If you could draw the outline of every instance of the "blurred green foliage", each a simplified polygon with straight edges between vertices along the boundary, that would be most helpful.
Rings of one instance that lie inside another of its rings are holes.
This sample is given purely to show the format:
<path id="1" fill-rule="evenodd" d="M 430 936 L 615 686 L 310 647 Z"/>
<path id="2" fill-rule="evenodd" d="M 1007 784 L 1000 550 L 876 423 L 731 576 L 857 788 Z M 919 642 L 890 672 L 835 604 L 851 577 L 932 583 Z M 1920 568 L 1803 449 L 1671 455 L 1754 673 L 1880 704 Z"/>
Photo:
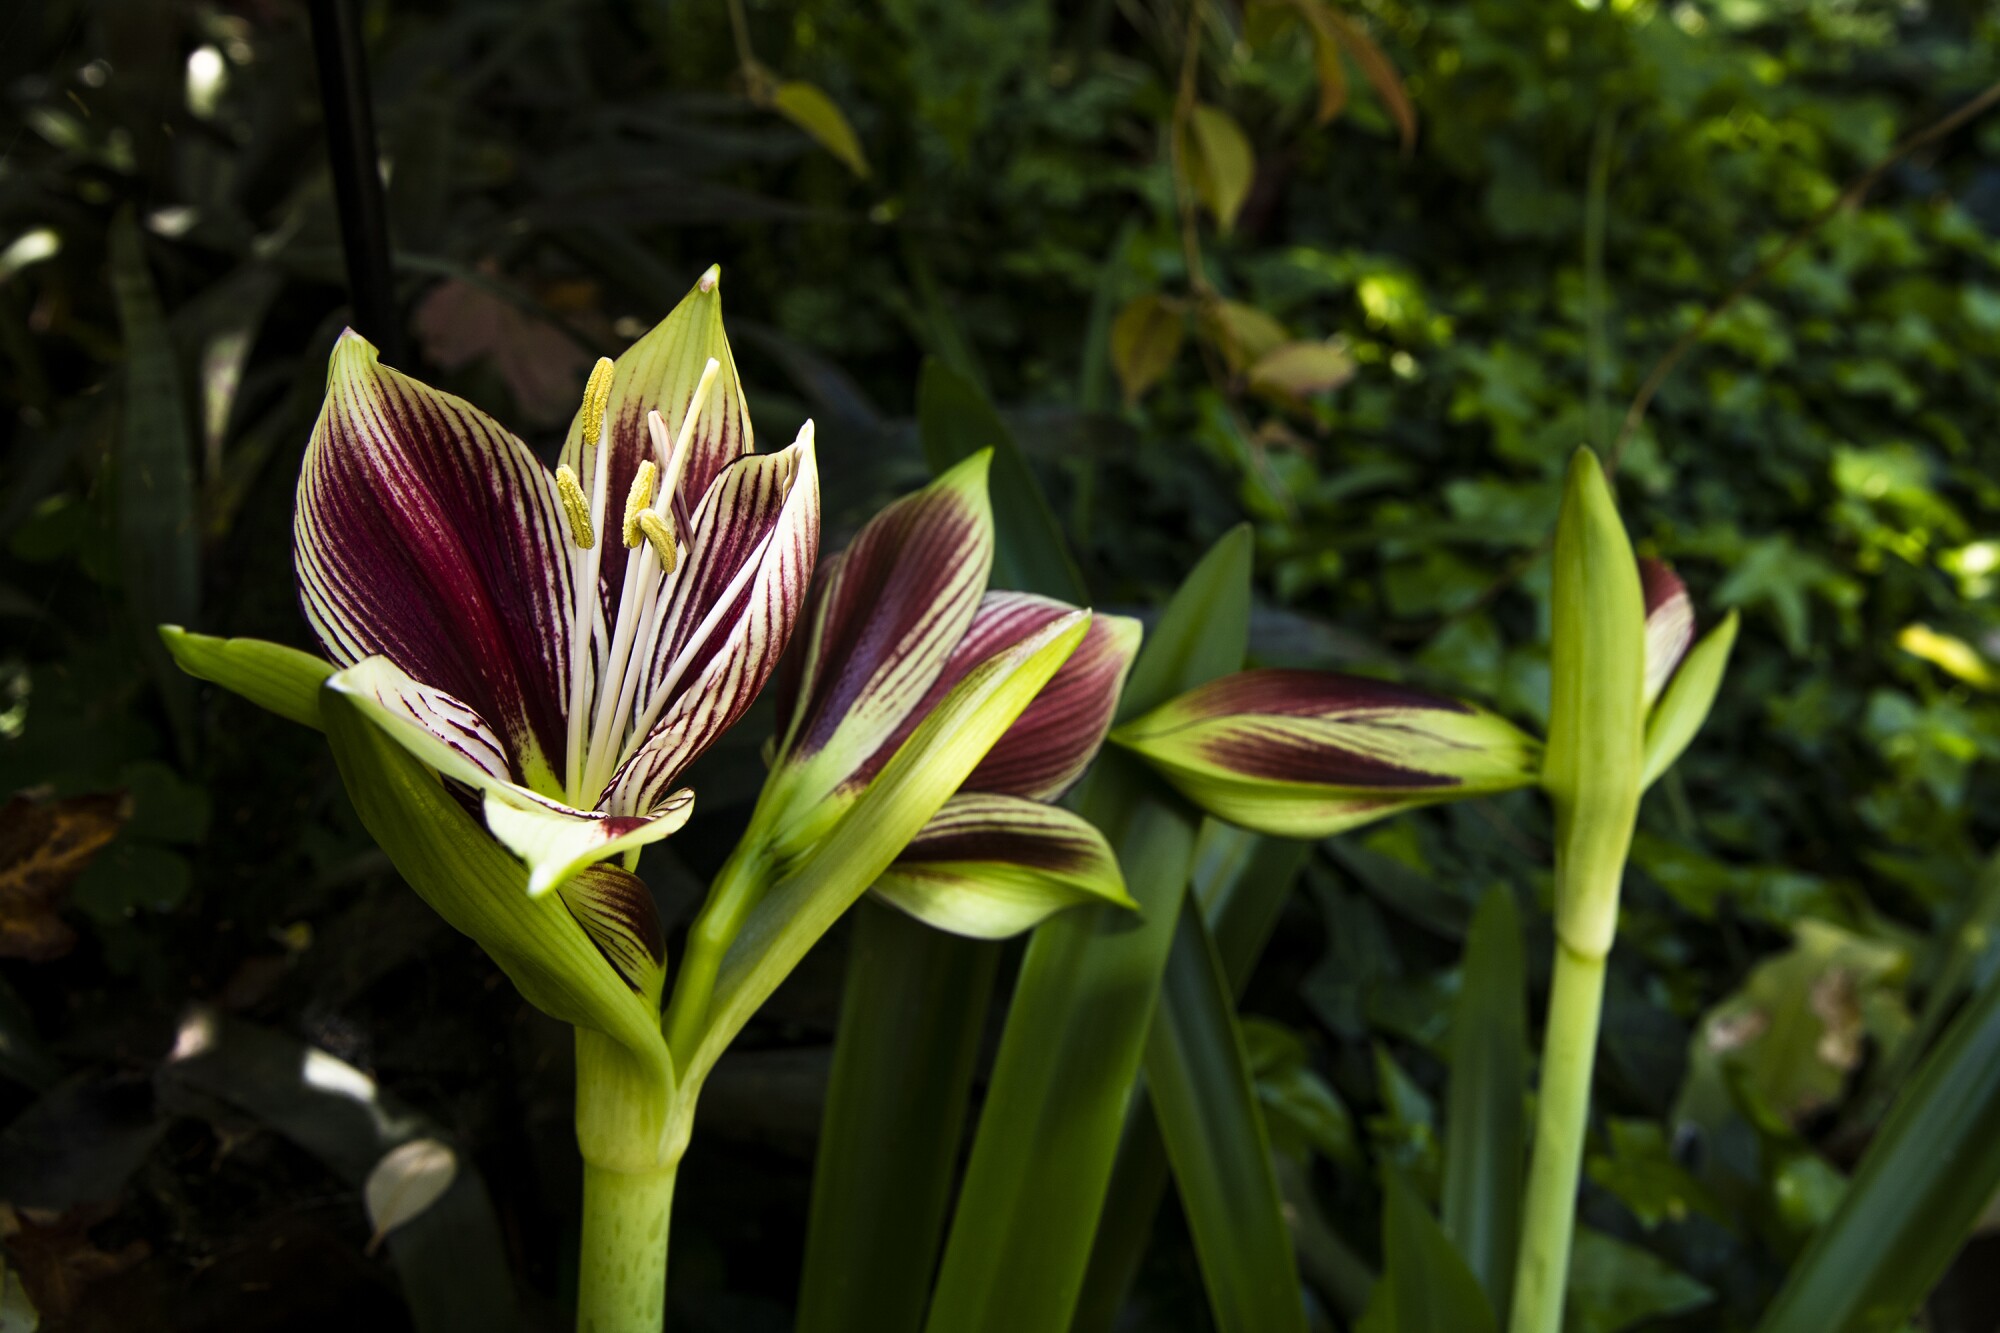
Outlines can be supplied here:
<path id="1" fill-rule="evenodd" d="M 1265 663 L 1360 666 L 1452 687 L 1538 725 L 1546 700 L 1546 540 L 1565 457 L 1584 440 L 1611 451 L 1627 401 L 1677 337 L 1899 140 L 1976 94 L 2000 62 L 2000 17 L 1974 0 L 1361 1 L 1337 11 L 1393 64 L 1419 130 L 1403 152 L 1394 95 L 1354 44 L 1334 55 L 1348 89 L 1326 125 L 1320 29 L 1234 6 L 1112 1 L 748 0 L 741 48 L 725 8 L 647 0 L 363 5 L 412 365 L 550 445 L 593 355 L 617 349 L 717 259 L 761 434 L 818 419 L 832 546 L 881 498 L 924 475 L 913 420 L 926 355 L 1000 403 L 1102 605 L 1150 605 L 1229 522 L 1255 521 L 1260 579 L 1252 653 Z M 292 484 L 346 300 L 303 7 L 196 0 L 24 0 L 0 39 L 0 786 L 45 798 L 122 789 L 130 818 L 68 897 L 86 941 L 64 961 L 9 964 L 0 1028 L 73 1070 L 158 1058 L 182 1002 L 202 996 L 332 1047 L 462 1130 L 510 1216 L 561 1215 L 560 1167 L 514 1153 L 562 1098 L 562 1064 L 467 951 L 404 909 L 312 739 L 158 671 L 145 621 L 304 643 L 286 561 Z M 1625 515 L 1643 549 L 1679 566 L 1706 621 L 1739 607 L 1746 629 L 1714 719 L 1644 809 L 1612 979 L 1575 1295 L 1580 1329 L 1745 1327 L 1820 1219 L 1916 1050 L 1989 966 L 2000 650 L 2000 118 L 1984 118 L 1902 161 L 1712 324 L 1665 383 L 1617 469 Z M 1479 895 L 1506 891 L 1546 908 L 1546 824 L 1519 796 L 1405 819 L 1324 848 L 1252 987 L 1269 1108 L 1291 1153 L 1325 1153 L 1311 1187 L 1340 1244 L 1379 1261 L 1382 1190 L 1362 1151 L 1400 1173 L 1405 1236 L 1434 1241 L 1444 1076 L 1459 951 Z M 782 1327 L 792 1257 L 757 1258 L 759 1228 L 797 1226 L 804 1165 L 761 1161 L 757 1201 L 718 1206 L 685 1237 L 687 1326 Z M 248 1226 L 158 1168 L 137 1179 L 120 1221 L 159 1257 L 108 1280 L 113 1308 Z M 1174 182 L 1174 133 L 1191 97 L 1241 130 L 1255 168 L 1225 236 Z M 1159 1237 L 1135 1327 L 1200 1328 L 1183 1235 Z M 703 820 L 726 827 L 755 783 L 749 742 L 709 761 Z M 262 1217 L 319 1187 L 310 1162 L 280 1160 L 240 1187 Z M 559 1223 L 529 1222 L 515 1259 L 541 1300 L 561 1290 Z M 1155 380 L 1124 401 L 1112 330 L 1137 301 Z M 771 1041 L 810 1048 L 831 1016 L 807 1003 L 773 1018 Z M 1545 914 L 1527 914 L 1531 984 L 1546 975 Z M 696 826 L 682 854 L 701 869 L 729 842 Z M 648 869 L 670 900 L 686 879 L 665 855 Z"/>

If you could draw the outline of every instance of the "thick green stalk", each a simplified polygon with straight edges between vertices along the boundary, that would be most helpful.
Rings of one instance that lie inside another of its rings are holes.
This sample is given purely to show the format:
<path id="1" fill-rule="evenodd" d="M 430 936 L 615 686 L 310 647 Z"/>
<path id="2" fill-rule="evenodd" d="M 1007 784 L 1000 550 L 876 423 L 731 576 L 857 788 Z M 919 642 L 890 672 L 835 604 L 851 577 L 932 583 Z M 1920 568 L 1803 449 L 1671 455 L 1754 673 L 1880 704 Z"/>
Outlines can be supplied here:
<path id="1" fill-rule="evenodd" d="M 623 1047 L 597 1032 L 579 1027 L 576 1032 L 577 1072 L 576 1129 L 585 1168 L 577 1327 L 580 1333 L 658 1333 L 663 1328 L 668 1227 L 675 1175 L 687 1142 L 692 1100 L 678 1098 Z"/>
<path id="2" fill-rule="evenodd" d="M 1554 810 L 1557 954 L 1543 1057 L 1536 1133 L 1515 1278 L 1511 1333 L 1560 1333 L 1606 960 L 1615 938 L 1620 887 L 1642 790 L 1646 713 L 1644 697 L 1645 612 L 1637 565 L 1613 496 L 1595 456 L 1585 449 L 1572 456 L 1552 559 L 1551 709 L 1542 783 Z"/>
<path id="3" fill-rule="evenodd" d="M 1603 997 L 1605 958 L 1586 956 L 1558 942 L 1543 1056 L 1535 1139 L 1524 1211 L 1520 1255 L 1516 1271 L 1510 1333 L 1556 1333 L 1561 1327 L 1594 1060 Z"/>
<path id="4" fill-rule="evenodd" d="M 581 1333 L 659 1333 L 664 1324 L 668 1227 L 677 1167 L 647 1172 L 627 1172 L 585 1161 L 577 1330 Z"/>

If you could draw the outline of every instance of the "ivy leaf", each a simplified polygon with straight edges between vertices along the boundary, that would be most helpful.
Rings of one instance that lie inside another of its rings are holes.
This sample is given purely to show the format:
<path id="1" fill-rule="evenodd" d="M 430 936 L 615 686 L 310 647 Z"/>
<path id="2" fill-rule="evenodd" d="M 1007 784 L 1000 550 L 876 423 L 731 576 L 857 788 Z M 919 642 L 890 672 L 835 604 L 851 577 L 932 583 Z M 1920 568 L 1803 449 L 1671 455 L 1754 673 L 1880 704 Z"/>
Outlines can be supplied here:
<path id="1" fill-rule="evenodd" d="M 770 94 L 770 105 L 842 162 L 855 176 L 866 179 L 870 174 L 870 168 L 858 137 L 843 112 L 825 92 L 810 82 L 792 80 L 778 85 Z"/>
<path id="2" fill-rule="evenodd" d="M 1237 121 L 1222 109 L 1206 104 L 1197 104 L 1188 118 L 1179 153 L 1188 185 L 1215 220 L 1221 233 L 1228 235 L 1248 195 L 1255 171 L 1255 155 L 1249 140 Z"/>
<path id="3" fill-rule="evenodd" d="M 1711 1289 L 1661 1260 L 1651 1252 L 1586 1227 L 1577 1230 L 1572 1254 L 1566 1327 L 1576 1333 L 1614 1333 L 1705 1305 L 1714 1298 Z"/>
<path id="4" fill-rule="evenodd" d="M 1111 358 L 1128 405 L 1135 404 L 1165 375 L 1179 355 L 1186 334 L 1183 303 L 1157 294 L 1146 294 L 1132 300 L 1123 307 L 1112 324 L 1109 343 Z"/>

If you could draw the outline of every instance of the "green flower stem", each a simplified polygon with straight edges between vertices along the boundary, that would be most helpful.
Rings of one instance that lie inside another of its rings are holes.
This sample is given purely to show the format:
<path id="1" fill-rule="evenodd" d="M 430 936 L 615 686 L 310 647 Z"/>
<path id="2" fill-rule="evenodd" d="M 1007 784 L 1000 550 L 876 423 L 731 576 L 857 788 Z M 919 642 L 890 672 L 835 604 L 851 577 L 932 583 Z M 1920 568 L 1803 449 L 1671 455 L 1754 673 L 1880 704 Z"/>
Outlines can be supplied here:
<path id="1" fill-rule="evenodd" d="M 1510 1333 L 1558 1333 L 1562 1325 L 1577 1192 L 1590 1103 L 1590 1088 L 1604 992 L 1605 956 L 1584 954 L 1558 939 L 1539 1087 L 1537 1123 L 1516 1273 Z"/>
<path id="2" fill-rule="evenodd" d="M 577 1326 L 581 1333 L 658 1333 L 663 1327 L 667 1239 L 675 1173 L 688 1139 L 692 1100 L 677 1097 L 671 1080 L 658 1077 L 652 1064 L 598 1031 L 576 1029 L 577 1082 L 576 1123 L 579 1148 L 585 1164 L 584 1197 Z"/>
<path id="3" fill-rule="evenodd" d="M 629 1172 L 585 1161 L 577 1330 L 581 1333 L 659 1333 L 664 1324 L 668 1230 L 677 1165 L 654 1171 Z"/>
<path id="4" fill-rule="evenodd" d="M 681 964 L 664 1019 L 669 1048 L 683 1067 L 697 1046 L 704 1029 L 721 963 L 769 882 L 768 843 L 754 823 L 717 874 L 707 898 L 689 932 Z"/>

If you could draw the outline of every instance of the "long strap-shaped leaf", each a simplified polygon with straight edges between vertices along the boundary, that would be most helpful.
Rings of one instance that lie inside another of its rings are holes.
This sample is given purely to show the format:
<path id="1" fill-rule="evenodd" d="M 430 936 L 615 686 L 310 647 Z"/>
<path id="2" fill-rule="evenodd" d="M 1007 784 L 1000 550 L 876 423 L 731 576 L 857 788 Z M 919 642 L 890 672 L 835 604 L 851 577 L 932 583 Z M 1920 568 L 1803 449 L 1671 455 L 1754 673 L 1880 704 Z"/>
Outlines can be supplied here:
<path id="1" fill-rule="evenodd" d="M 117 456 L 117 525 L 119 552 L 129 610 L 141 639 L 141 652 L 159 688 L 183 755 L 194 747 L 194 696 L 192 682 L 175 667 L 153 632 L 160 623 L 188 624 L 196 621 L 199 601 L 199 531 L 195 513 L 193 453 L 182 387 L 159 297 L 142 253 L 140 233 L 129 209 L 117 216 L 110 231 L 110 273 L 125 342 L 126 356 L 122 428 Z"/>
<path id="2" fill-rule="evenodd" d="M 939 1246 L 973 1078 L 977 1041 L 989 1004 L 1001 946 L 947 935 L 865 903 L 857 914 L 818 1154 L 797 1323 L 798 1333 L 913 1333 L 921 1326 Z M 940 474 L 984 448 L 994 450 L 990 483 L 996 531 L 992 586 L 1034 592 L 1082 604 L 1088 597 L 1049 506 L 1003 421 L 974 382 L 934 359 L 925 363 L 916 397 L 920 436 L 929 466 Z"/>
<path id="3" fill-rule="evenodd" d="M 1197 905 L 1184 899 L 1144 1058 L 1147 1082 L 1191 1231 L 1218 1329 L 1225 1333 L 1304 1333 L 1307 1326 L 1292 1245 L 1272 1163 L 1269 1143 L 1235 1010 L 1233 992 Z"/>
<path id="4" fill-rule="evenodd" d="M 1964 1242 L 2000 1183 L 2000 984 L 1989 980 L 1948 1028 L 1872 1141 L 1834 1214 L 1801 1257 L 1759 1327 L 1759 1333 L 1883 1333 L 1903 1327 Z"/>
<path id="5" fill-rule="evenodd" d="M 834 1060 L 816 1163 L 804 1272 L 796 1326 L 799 1333 L 911 1333 L 920 1328 L 942 1232 L 978 1046 L 999 959 L 999 945 L 946 934 L 888 907 L 864 901 L 856 910 Z"/>
<path id="6" fill-rule="evenodd" d="M 1194 813 L 1125 755 L 1104 754 L 1077 798 L 1077 808 L 1108 836 L 1140 907 L 1139 920 L 1115 909 L 1084 909 L 1064 914 L 1037 929 L 1023 964 L 947 1247 L 927 1327 L 933 1333 L 1053 1333 L 1066 1329 L 1077 1297 L 1188 878 L 1197 825 Z M 1180 692 L 1239 667 L 1247 640 L 1250 533 L 1241 527 L 1220 541 L 1182 584 L 1134 666 L 1120 714 L 1134 717 Z"/>
<path id="7" fill-rule="evenodd" d="M 1466 943 L 1461 993 L 1453 1020 L 1442 1207 L 1442 1227 L 1482 1285 L 1494 1310 L 1509 1310 L 1525 1170 L 1527 1063 L 1526 980 L 1518 913 L 1510 890 L 1498 885 L 1487 892 L 1476 913 Z"/>
<path id="8" fill-rule="evenodd" d="M 1212 822 L 1201 837 L 1202 854 L 1192 884 L 1233 999 L 1239 999 L 1311 848 L 1306 843 L 1268 838 Z M 1145 1088 L 1136 1091 L 1119 1148 L 1105 1208 L 1095 1238 L 1085 1285 L 1071 1327 L 1072 1333 L 1110 1333 L 1137 1274 L 1169 1181 L 1170 1169 L 1160 1116 Z M 1163 1006 L 1175 1003 L 1178 988 L 1170 983 L 1163 988 Z M 1362 1302 L 1349 1300 L 1343 1313 L 1358 1317 Z M 1151 1078 L 1151 1046 L 1146 1071 Z"/>

